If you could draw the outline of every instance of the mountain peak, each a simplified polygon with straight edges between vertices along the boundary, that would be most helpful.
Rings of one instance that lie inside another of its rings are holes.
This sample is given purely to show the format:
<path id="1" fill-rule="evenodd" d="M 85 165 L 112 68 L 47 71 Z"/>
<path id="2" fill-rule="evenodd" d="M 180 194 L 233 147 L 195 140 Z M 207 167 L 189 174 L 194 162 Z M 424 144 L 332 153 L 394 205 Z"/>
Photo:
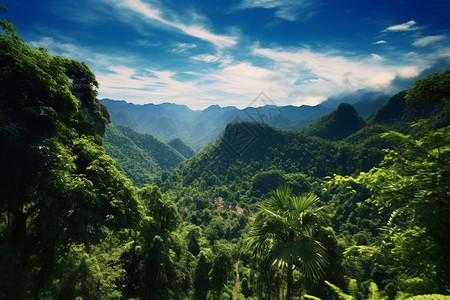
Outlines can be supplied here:
<path id="1" fill-rule="evenodd" d="M 365 122 L 359 115 L 355 108 L 351 104 L 345 103 L 341 103 L 334 111 L 320 118 L 305 129 L 306 133 L 326 139 L 333 140 L 340 140 L 352 134 L 365 126 Z"/>

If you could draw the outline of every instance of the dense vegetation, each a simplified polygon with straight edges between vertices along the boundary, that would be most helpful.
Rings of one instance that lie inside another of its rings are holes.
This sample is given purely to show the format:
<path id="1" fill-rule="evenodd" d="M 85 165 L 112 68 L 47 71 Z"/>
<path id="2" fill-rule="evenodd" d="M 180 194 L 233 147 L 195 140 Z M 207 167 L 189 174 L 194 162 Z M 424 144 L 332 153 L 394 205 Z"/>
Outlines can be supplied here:
<path id="1" fill-rule="evenodd" d="M 450 72 L 433 74 L 416 82 L 410 89 L 395 96 L 384 106 L 364 120 L 349 105 L 345 105 L 301 131 L 276 129 L 262 122 L 235 122 L 227 125 L 222 136 L 209 147 L 187 160 L 192 152 L 178 141 L 172 142 L 171 147 L 149 135 L 143 135 L 124 127 L 104 125 L 110 121 L 108 111 L 96 98 L 97 81 L 87 65 L 69 58 L 49 55 L 45 49 L 32 49 L 20 39 L 11 23 L 3 20 L 0 39 L 0 137 L 3 143 L 0 167 L 0 299 L 297 299 L 304 298 L 340 299 L 382 299 L 448 299 L 450 291 L 449 246 L 450 143 Z M 118 158 L 116 162 L 106 154 L 103 139 L 106 133 L 108 153 Z M 140 184 L 135 186 L 117 167 Z M 347 122 L 349 117 L 358 122 Z"/>
<path id="2" fill-rule="evenodd" d="M 179 139 L 175 139 L 167 143 L 163 142 L 151 135 L 140 133 L 128 127 L 117 125 L 108 124 L 106 127 L 105 142 L 106 153 L 117 159 L 116 165 L 118 169 L 124 172 L 126 176 L 132 180 L 135 185 L 141 186 L 153 181 L 156 177 L 161 175 L 164 170 L 172 170 L 181 162 L 195 154 L 194 150 Z"/>

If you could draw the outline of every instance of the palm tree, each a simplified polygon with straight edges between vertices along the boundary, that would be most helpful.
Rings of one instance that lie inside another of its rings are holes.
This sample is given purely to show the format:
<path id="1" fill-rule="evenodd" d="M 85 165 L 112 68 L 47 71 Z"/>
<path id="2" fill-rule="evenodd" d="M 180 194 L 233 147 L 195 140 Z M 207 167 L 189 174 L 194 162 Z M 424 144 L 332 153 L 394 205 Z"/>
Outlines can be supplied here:
<path id="1" fill-rule="evenodd" d="M 293 278 L 293 272 L 294 268 L 299 268 L 303 270 L 304 274 L 307 279 L 315 279 L 320 278 L 323 274 L 326 263 L 325 254 L 325 249 L 315 237 L 315 233 L 325 221 L 323 209 L 314 207 L 319 199 L 316 195 L 309 193 L 305 193 L 298 196 L 292 196 L 292 188 L 285 185 L 271 192 L 271 197 L 261 205 L 256 217 L 250 233 L 247 246 L 251 250 L 253 255 L 260 259 L 268 259 L 275 265 L 283 270 L 287 268 L 287 289 L 286 300 L 292 300 Z"/>

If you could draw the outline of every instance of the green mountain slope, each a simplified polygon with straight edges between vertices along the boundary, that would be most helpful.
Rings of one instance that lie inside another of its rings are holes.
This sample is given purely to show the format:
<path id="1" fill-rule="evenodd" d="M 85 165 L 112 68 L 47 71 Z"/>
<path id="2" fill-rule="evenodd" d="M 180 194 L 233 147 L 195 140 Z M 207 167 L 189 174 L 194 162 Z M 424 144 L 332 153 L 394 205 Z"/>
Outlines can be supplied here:
<path id="1" fill-rule="evenodd" d="M 107 153 L 116 159 L 117 166 L 136 184 L 141 185 L 152 182 L 155 177 L 161 175 L 162 170 L 172 170 L 181 162 L 186 159 L 183 155 L 167 144 L 149 134 L 144 134 L 137 132 L 130 128 L 125 126 L 115 126 L 110 123 L 107 127 L 105 138 L 105 146 Z"/>
<path id="2" fill-rule="evenodd" d="M 352 105 L 344 103 L 341 103 L 336 110 L 322 117 L 305 128 L 304 132 L 311 135 L 334 141 L 343 139 L 356 132 L 365 126 L 365 121 L 360 117 L 358 113 Z"/>
<path id="3" fill-rule="evenodd" d="M 116 160 L 116 166 L 122 171 L 137 185 L 142 185 L 151 182 L 155 177 L 161 173 L 161 168 L 147 152 L 140 148 L 128 137 L 119 130 L 119 126 L 115 126 L 110 123 L 107 127 L 106 133 L 104 139 L 106 152 Z"/>
<path id="4" fill-rule="evenodd" d="M 148 153 L 160 167 L 162 169 L 166 170 L 170 170 L 174 168 L 181 162 L 185 159 L 181 154 L 164 142 L 149 134 L 143 134 L 136 131 L 128 127 L 122 126 L 117 126 L 117 128 L 120 132 L 131 140 L 141 149 Z"/>
<path id="5" fill-rule="evenodd" d="M 406 105 L 405 100 L 406 91 L 402 91 L 390 98 L 388 102 L 380 107 L 368 116 L 367 121 L 369 125 L 377 124 L 382 125 L 387 125 L 391 127 L 391 129 L 406 132 L 410 130 L 411 121 L 412 122 L 420 118 L 427 118 L 435 116 L 439 119 L 444 120 L 447 118 L 441 114 L 444 108 L 444 105 L 442 101 L 436 101 L 431 105 L 427 107 L 411 106 Z"/>
<path id="6" fill-rule="evenodd" d="M 363 170 L 367 170 L 381 160 L 382 156 L 376 151 L 372 152 L 365 148 L 354 147 L 350 144 L 332 141 L 308 135 L 302 132 L 290 130 L 282 130 L 271 127 L 263 123 L 246 122 L 228 124 L 222 137 L 213 144 L 182 164 L 174 170 L 172 182 L 180 183 L 205 188 L 215 185 L 238 185 L 237 190 L 245 190 L 252 192 L 249 188 L 244 186 L 253 180 L 253 176 L 261 172 L 277 170 L 283 174 L 303 174 L 317 178 L 333 175 L 335 173 L 350 175 Z"/>
<path id="7" fill-rule="evenodd" d="M 176 150 L 186 158 L 190 158 L 194 156 L 196 153 L 194 149 L 188 145 L 184 143 L 181 139 L 177 138 L 173 139 L 166 143 Z"/>

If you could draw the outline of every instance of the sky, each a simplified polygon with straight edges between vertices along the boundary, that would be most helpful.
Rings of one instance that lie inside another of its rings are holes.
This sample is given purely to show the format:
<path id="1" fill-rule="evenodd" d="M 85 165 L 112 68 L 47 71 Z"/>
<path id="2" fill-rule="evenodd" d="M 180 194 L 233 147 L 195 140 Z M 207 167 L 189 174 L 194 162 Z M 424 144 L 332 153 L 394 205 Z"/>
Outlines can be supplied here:
<path id="1" fill-rule="evenodd" d="M 87 63 L 95 74 L 99 83 L 98 98 L 125 100 L 136 104 L 169 102 L 186 105 L 193 109 L 203 109 L 211 105 L 243 107 L 260 105 L 258 95 L 266 95 L 271 103 L 279 105 L 316 105 L 332 97 L 344 97 L 362 91 L 392 94 L 409 87 L 414 80 L 427 74 L 450 70 L 450 1 L 446 0 L 357 0 L 183 0 L 75 0 L 0 0 L 0 4 L 7 7 L 8 11 L 0 16 L 15 24 L 17 32 L 29 46 L 48 48 L 51 54 L 72 57 Z"/>

